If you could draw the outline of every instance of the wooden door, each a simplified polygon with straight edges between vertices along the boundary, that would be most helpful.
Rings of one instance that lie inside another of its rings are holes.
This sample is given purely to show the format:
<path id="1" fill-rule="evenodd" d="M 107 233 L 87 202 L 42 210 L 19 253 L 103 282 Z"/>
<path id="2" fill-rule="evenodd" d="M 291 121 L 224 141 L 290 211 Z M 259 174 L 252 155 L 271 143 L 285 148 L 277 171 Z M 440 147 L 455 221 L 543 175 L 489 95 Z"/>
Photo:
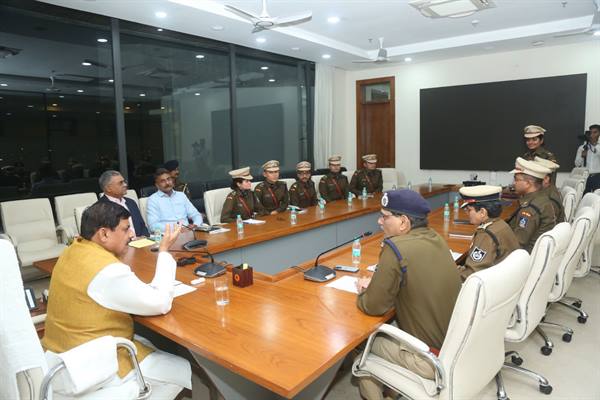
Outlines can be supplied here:
<path id="1" fill-rule="evenodd" d="M 361 157 L 366 154 L 377 154 L 378 160 L 378 167 L 385 168 L 395 168 L 395 77 L 383 77 L 372 79 L 356 81 L 357 137 L 357 168 L 361 168 L 363 162 Z"/>

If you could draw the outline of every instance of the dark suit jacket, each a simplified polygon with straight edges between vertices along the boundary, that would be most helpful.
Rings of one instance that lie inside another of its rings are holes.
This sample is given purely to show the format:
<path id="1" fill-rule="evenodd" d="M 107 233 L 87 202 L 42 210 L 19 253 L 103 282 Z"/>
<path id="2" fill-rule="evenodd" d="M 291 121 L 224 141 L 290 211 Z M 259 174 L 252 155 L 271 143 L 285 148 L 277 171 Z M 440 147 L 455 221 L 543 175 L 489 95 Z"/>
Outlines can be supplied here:
<path id="1" fill-rule="evenodd" d="M 148 230 L 142 217 L 138 206 L 136 202 L 128 197 L 124 197 L 127 207 L 131 215 L 134 228 L 136 236 L 149 236 Z M 99 198 L 98 201 L 109 202 L 111 201 L 104 195 Z"/>

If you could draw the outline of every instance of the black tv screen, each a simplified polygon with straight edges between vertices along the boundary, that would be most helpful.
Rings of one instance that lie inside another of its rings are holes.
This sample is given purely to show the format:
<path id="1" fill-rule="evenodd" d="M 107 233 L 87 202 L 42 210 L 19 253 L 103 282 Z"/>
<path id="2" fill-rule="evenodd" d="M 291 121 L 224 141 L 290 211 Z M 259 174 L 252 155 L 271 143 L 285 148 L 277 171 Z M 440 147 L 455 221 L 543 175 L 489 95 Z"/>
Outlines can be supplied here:
<path id="1" fill-rule="evenodd" d="M 571 171 L 577 147 L 583 142 L 579 138 L 585 131 L 585 117 L 587 74 L 571 75 L 424 89 L 420 91 L 420 169 L 509 171 L 513 168 L 515 159 L 526 151 L 523 136 L 523 128 L 528 125 L 540 125 L 546 129 L 545 146 L 556 155 L 563 171 Z"/>

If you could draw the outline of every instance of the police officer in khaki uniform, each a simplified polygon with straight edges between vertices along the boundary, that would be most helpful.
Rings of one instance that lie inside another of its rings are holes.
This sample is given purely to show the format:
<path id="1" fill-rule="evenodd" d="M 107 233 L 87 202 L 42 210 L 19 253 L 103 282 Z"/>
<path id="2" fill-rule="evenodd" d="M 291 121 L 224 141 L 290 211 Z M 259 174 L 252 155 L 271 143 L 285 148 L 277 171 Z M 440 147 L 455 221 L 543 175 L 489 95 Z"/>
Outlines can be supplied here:
<path id="1" fill-rule="evenodd" d="M 289 203 L 289 198 L 287 186 L 285 182 L 279 181 L 280 163 L 276 160 L 271 160 L 262 165 L 265 180 L 257 185 L 254 192 L 258 200 L 266 212 L 272 215 L 277 214 L 281 212 L 286 211 Z"/>
<path id="2" fill-rule="evenodd" d="M 251 188 L 251 182 L 253 178 L 250 174 L 250 167 L 245 167 L 228 172 L 232 178 L 232 182 L 231 186 L 232 190 L 228 195 L 225 200 L 221 214 L 221 223 L 234 222 L 238 214 L 243 219 L 253 218 L 256 213 L 256 215 L 264 215 L 265 213 L 261 205 L 257 200 Z"/>
<path id="3" fill-rule="evenodd" d="M 545 176 L 551 173 L 550 169 L 544 167 L 533 161 L 529 161 L 519 157 L 516 161 L 515 169 L 510 172 L 514 174 L 514 180 L 515 192 L 520 196 L 518 208 L 507 221 L 515 233 L 521 247 L 531 253 L 536 241 L 540 235 L 552 229 L 556 224 L 556 219 L 552 203 L 547 195 L 540 190 L 543 188 L 543 180 Z"/>
<path id="4" fill-rule="evenodd" d="M 164 163 L 164 167 L 169 173 L 173 181 L 173 190 L 183 192 L 191 201 L 191 194 L 188 188 L 187 184 L 179 179 L 180 173 L 179 166 L 179 162 L 176 160 L 170 160 Z"/>
<path id="5" fill-rule="evenodd" d="M 544 147 L 544 138 L 546 131 L 544 128 L 534 125 L 529 125 L 524 128 L 524 133 L 525 143 L 528 149 L 521 158 L 532 162 L 536 156 L 546 159 L 558 164 L 556 156 Z M 551 179 L 554 184 L 556 181 L 556 172 L 551 173 Z"/>
<path id="6" fill-rule="evenodd" d="M 382 208 L 378 222 L 385 234 L 376 271 L 371 278 L 360 278 L 357 283 L 358 292 L 357 305 L 359 309 L 369 315 L 381 315 L 394 307 L 399 328 L 428 344 L 434 353 L 440 349 L 444 340 L 455 302 L 461 287 L 461 280 L 445 240 L 434 231 L 427 226 L 427 216 L 430 211 L 427 201 L 415 191 L 403 189 L 385 192 L 381 200 Z M 434 371 L 430 364 L 394 339 L 379 335 L 373 342 L 372 352 L 389 361 L 404 367 L 427 379 L 433 379 Z M 382 399 L 381 383 L 372 378 L 359 378 L 360 393 L 366 400 Z"/>
<path id="7" fill-rule="evenodd" d="M 463 266 L 459 266 L 459 271 L 463 282 L 471 274 L 492 266 L 500 262 L 513 251 L 520 248 L 518 240 L 510 226 L 500 217 L 502 210 L 501 195 L 502 187 L 486 185 L 463 187 L 458 191 L 465 202 L 460 206 L 467 209 L 470 224 L 478 226 Z"/>
<path id="8" fill-rule="evenodd" d="M 555 213 L 557 223 L 564 222 L 565 220 L 565 216 L 563 203 L 563 199 L 561 194 L 555 185 L 552 181 L 549 174 L 544 179 L 543 183 L 543 187 L 542 191 L 546 193 L 550 199 Z M 536 155 L 534 161 L 551 170 L 554 175 L 560 166 L 552 161 L 541 158 Z"/>
<path id="9" fill-rule="evenodd" d="M 361 196 L 363 188 L 367 188 L 367 193 L 382 192 L 383 188 L 383 180 L 381 171 L 376 168 L 377 158 L 376 154 L 363 155 L 363 168 L 354 172 L 350 182 L 350 190 L 357 196 Z"/>
<path id="10" fill-rule="evenodd" d="M 328 158 L 330 172 L 322 177 L 319 183 L 319 191 L 321 198 L 328 202 L 341 199 L 347 199 L 349 191 L 349 186 L 347 178 L 341 171 L 341 156 L 335 155 Z"/>
<path id="11" fill-rule="evenodd" d="M 297 175 L 296 182 L 291 186 L 289 191 L 290 205 L 302 208 L 317 205 L 317 195 L 314 183 L 311 179 L 311 165 L 308 161 L 299 162 L 296 167 Z"/>

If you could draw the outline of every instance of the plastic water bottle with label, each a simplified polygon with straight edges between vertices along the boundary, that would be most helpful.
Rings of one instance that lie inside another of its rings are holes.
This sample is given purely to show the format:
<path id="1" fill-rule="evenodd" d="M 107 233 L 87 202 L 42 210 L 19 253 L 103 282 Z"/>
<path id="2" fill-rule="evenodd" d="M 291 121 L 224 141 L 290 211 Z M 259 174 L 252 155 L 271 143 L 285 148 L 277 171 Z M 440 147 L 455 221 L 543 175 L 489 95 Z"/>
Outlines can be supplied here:
<path id="1" fill-rule="evenodd" d="M 431 192 L 432 190 L 432 179 L 433 178 L 429 177 L 428 182 L 428 191 Z"/>
<path id="2" fill-rule="evenodd" d="M 320 214 L 324 214 L 325 208 L 325 201 L 323 199 L 319 199 L 318 204 Z"/>
<path id="3" fill-rule="evenodd" d="M 362 200 L 366 200 L 368 196 L 367 189 L 366 187 L 363 187 L 362 192 Z"/>
<path id="4" fill-rule="evenodd" d="M 361 244 L 359 239 L 355 239 L 353 243 L 352 248 L 352 264 L 357 267 L 359 263 L 360 265 L 361 257 Z"/>
<path id="5" fill-rule="evenodd" d="M 397 188 L 396 184 L 393 184 L 392 186 L 392 190 L 397 190 Z"/>
<path id="6" fill-rule="evenodd" d="M 297 212 L 295 207 L 292 207 L 290 215 L 290 219 L 291 225 L 296 225 L 297 223 Z"/>
<path id="7" fill-rule="evenodd" d="M 455 220 L 458 219 L 459 215 L 459 208 L 460 210 L 458 195 L 455 195 L 453 206 L 453 214 Z"/>
<path id="8" fill-rule="evenodd" d="M 348 193 L 347 202 L 348 206 L 351 207 L 352 205 L 352 193 L 350 192 Z"/>
<path id="9" fill-rule="evenodd" d="M 236 222 L 237 234 L 239 235 L 243 235 L 244 233 L 244 224 L 240 214 L 238 214 L 236 218 Z"/>
<path id="10" fill-rule="evenodd" d="M 449 228 L 450 214 L 450 208 L 448 203 L 446 202 L 444 206 L 443 216 L 444 226 L 444 231 L 447 232 Z"/>

